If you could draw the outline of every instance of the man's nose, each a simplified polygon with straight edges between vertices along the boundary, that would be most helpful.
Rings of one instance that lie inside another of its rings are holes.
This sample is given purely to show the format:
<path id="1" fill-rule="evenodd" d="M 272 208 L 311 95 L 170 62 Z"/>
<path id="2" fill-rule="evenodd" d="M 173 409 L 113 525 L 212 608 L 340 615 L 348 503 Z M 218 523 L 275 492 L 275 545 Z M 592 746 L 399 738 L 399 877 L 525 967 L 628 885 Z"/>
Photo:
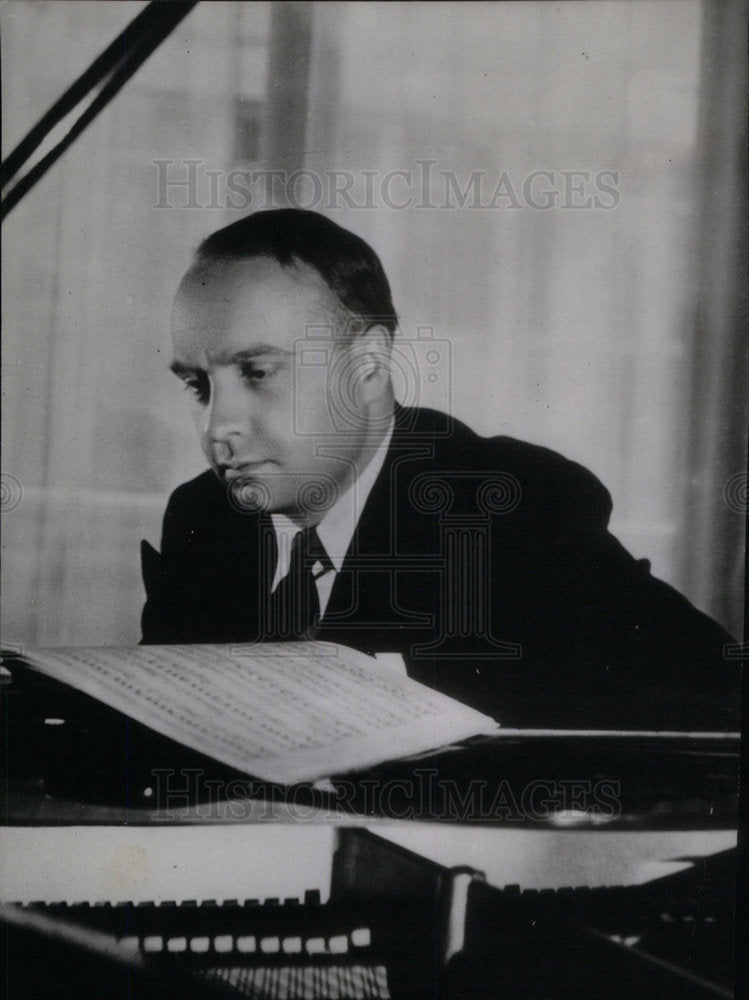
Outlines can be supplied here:
<path id="1" fill-rule="evenodd" d="M 247 395 L 242 386 L 235 384 L 233 379 L 214 379 L 209 406 L 207 429 L 207 437 L 212 445 L 233 444 L 250 431 L 250 416 Z"/>

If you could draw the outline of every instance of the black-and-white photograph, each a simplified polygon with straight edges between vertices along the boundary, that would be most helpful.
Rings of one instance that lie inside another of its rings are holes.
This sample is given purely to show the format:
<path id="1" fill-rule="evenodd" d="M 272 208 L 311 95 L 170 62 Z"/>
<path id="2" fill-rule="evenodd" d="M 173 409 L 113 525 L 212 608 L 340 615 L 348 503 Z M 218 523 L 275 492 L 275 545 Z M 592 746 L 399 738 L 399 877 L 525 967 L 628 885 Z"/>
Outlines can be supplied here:
<path id="1" fill-rule="evenodd" d="M 2 713 L 5 745 L 0 903 L 8 1000 L 150 1000 L 237 997 L 258 1000 L 696 1000 L 741 996 L 735 949 L 747 459 L 745 5 L 738 0 L 435 2 L 4 0 L 2 17 Z"/>

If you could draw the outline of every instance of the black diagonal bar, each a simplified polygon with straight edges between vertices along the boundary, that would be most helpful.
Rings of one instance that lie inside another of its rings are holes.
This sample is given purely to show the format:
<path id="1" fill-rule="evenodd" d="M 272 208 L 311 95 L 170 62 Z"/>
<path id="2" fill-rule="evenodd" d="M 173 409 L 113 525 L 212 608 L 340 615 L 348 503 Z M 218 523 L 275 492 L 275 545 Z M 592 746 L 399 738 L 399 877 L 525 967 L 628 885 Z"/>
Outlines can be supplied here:
<path id="1" fill-rule="evenodd" d="M 54 127 L 98 84 L 121 62 L 126 45 L 133 46 L 154 22 L 155 11 L 153 2 L 139 13 L 125 29 L 69 88 L 55 103 L 2 163 L 2 186 L 6 185 L 35 151 Z"/>
<path id="2" fill-rule="evenodd" d="M 60 121 L 102 80 L 109 78 L 97 96 L 56 146 L 26 174 L 22 176 L 2 202 L 3 219 L 21 199 L 47 171 L 130 79 L 151 54 L 192 9 L 198 2 L 168 2 L 153 0 L 63 95 L 2 164 L 3 185 L 14 175 L 39 146 L 55 125 Z"/>

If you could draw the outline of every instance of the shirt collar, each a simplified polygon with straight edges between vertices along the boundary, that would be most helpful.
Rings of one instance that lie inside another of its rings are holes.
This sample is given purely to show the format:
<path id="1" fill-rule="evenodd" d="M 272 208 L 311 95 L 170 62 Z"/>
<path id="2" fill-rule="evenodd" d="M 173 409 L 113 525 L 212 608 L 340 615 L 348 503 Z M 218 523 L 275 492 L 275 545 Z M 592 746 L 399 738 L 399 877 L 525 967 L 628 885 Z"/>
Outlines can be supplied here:
<path id="1" fill-rule="evenodd" d="M 381 470 L 393 435 L 394 419 L 391 419 L 386 433 L 375 449 L 370 460 L 360 475 L 327 512 L 317 527 L 317 534 L 331 561 L 336 572 L 340 572 L 354 533 L 368 497 Z M 288 563 L 291 541 L 301 528 L 282 513 L 270 513 L 278 545 L 279 557 L 273 587 L 288 571 Z"/>

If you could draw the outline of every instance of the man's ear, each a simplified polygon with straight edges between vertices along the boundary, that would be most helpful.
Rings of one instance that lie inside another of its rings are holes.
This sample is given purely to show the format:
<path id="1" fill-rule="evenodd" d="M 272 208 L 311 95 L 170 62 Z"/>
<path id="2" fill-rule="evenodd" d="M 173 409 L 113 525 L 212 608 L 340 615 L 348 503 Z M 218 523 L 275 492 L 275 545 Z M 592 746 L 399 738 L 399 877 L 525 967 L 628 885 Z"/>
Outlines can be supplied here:
<path id="1" fill-rule="evenodd" d="M 356 336 L 349 347 L 355 360 L 358 393 L 361 402 L 370 402 L 381 395 L 383 390 L 390 388 L 391 368 L 392 334 L 380 323 L 375 323 Z"/>
<path id="2" fill-rule="evenodd" d="M 372 407 L 392 399 L 391 368 L 391 335 L 382 324 L 374 324 L 364 331 L 353 335 L 337 358 L 331 373 L 333 392 L 337 406 L 342 406 L 348 414 L 369 412 Z"/>

